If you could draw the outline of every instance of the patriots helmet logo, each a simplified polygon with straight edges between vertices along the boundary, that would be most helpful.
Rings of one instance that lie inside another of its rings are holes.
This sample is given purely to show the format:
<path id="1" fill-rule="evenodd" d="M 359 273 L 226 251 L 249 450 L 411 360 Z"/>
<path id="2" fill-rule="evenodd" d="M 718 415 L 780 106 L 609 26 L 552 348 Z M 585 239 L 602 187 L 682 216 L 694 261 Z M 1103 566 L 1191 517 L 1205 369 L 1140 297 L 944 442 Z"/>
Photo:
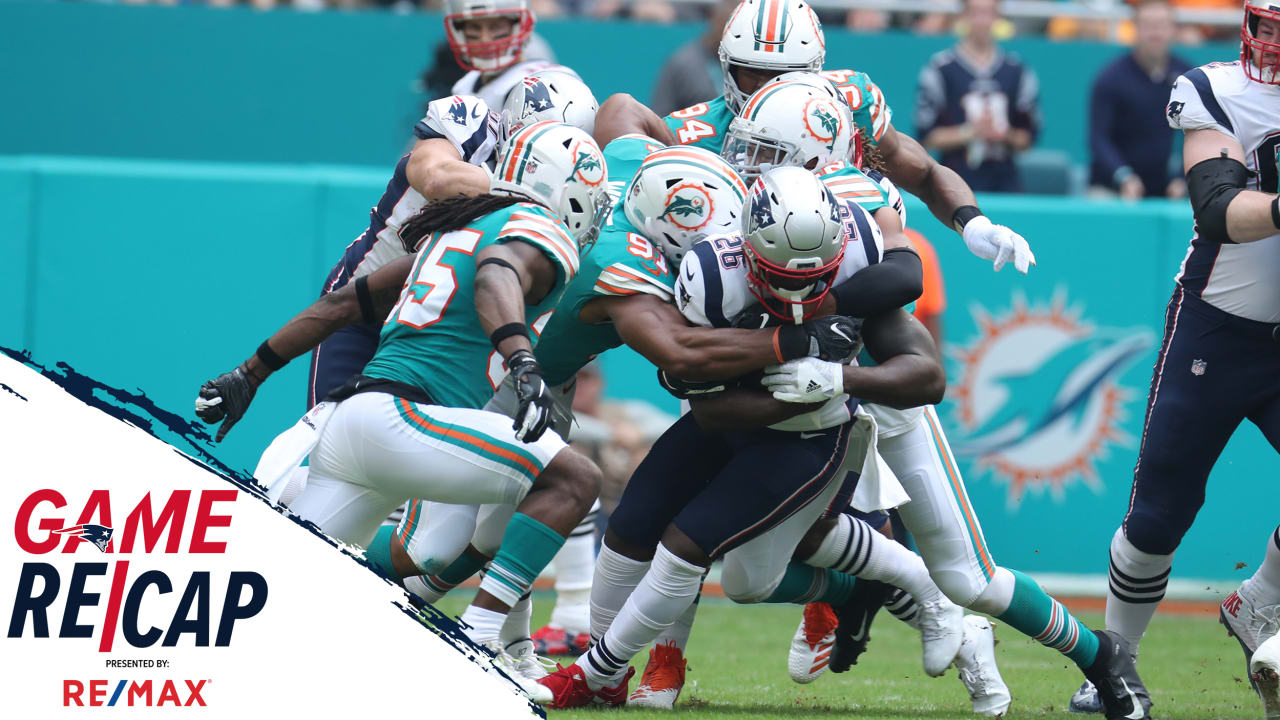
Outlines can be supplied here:
<path id="1" fill-rule="evenodd" d="M 101 552 L 105 552 L 113 533 L 113 528 L 96 524 L 82 524 L 52 531 L 57 534 L 65 534 L 89 542 L 98 548 Z"/>
<path id="2" fill-rule="evenodd" d="M 774 224 L 775 220 L 772 213 L 771 204 L 762 184 L 758 182 L 752 197 L 750 210 L 752 226 L 752 231 L 760 229 Z"/>
<path id="3" fill-rule="evenodd" d="M 536 113 L 549 109 L 552 105 L 552 101 L 549 88 L 539 79 L 534 77 L 527 77 L 523 79 L 524 95 L 524 108 L 526 114 Z"/>
<path id="4" fill-rule="evenodd" d="M 460 97 L 455 96 L 449 110 L 449 117 L 457 124 L 466 126 L 467 121 L 467 112 L 465 104 Z"/>

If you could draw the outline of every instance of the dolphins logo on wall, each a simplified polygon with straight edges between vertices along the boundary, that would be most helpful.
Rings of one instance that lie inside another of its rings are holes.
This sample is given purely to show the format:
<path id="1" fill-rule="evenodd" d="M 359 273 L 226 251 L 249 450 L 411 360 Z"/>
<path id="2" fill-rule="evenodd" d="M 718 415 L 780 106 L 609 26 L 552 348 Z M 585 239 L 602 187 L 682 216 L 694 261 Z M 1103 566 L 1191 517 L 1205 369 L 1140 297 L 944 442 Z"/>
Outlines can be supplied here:
<path id="1" fill-rule="evenodd" d="M 971 310 L 979 334 L 966 344 L 947 348 L 955 362 L 949 395 L 955 419 L 964 432 L 952 445 L 956 455 L 971 461 L 974 475 L 989 471 L 1008 484 L 1008 506 L 1015 509 L 1028 489 L 1040 492 L 1047 490 L 1060 501 L 1069 485 L 1078 480 L 1098 492 L 1102 488 L 1095 462 L 1108 457 L 1111 446 L 1134 447 L 1134 439 L 1120 427 L 1138 393 L 1118 383 L 1120 378 L 1154 343 L 1154 333 L 1145 328 L 1098 328 L 1082 318 L 1083 307 L 1068 307 L 1065 292 L 1059 289 L 1047 306 L 1031 307 L 1023 296 L 1015 293 L 1009 310 L 996 317 L 977 305 Z"/>

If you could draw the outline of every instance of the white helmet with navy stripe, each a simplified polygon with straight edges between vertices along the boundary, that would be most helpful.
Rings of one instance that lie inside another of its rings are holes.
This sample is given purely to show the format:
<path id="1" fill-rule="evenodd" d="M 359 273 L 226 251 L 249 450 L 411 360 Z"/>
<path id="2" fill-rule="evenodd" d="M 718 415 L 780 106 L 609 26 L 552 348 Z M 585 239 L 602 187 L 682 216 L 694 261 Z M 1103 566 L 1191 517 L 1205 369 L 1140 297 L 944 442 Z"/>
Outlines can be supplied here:
<path id="1" fill-rule="evenodd" d="M 815 13 L 804 0 L 743 0 L 726 23 L 719 48 L 719 56 L 724 78 L 724 94 L 728 108 L 736 114 L 747 101 L 747 94 L 740 90 L 732 70 L 737 67 L 768 72 L 808 71 L 817 72 L 822 69 L 825 53 L 825 42 L 821 25 Z"/>
<path id="2" fill-rule="evenodd" d="M 530 197 L 552 210 L 566 225 L 584 254 L 594 242 L 610 208 L 607 190 L 607 168 L 603 154 L 593 138 L 582 130 L 567 124 L 548 121 L 525 126 L 511 137 L 496 168 L 490 192 Z"/>
<path id="3" fill-rule="evenodd" d="M 661 249 L 665 256 L 677 267 L 693 245 L 710 234 L 733 232 L 737 227 L 747 192 L 746 184 L 725 161 L 713 153 L 696 147 L 675 146 L 657 150 L 646 157 L 633 177 L 624 197 L 623 208 L 627 219 L 648 239 Z"/>
<path id="4" fill-rule="evenodd" d="M 817 74 L 796 72 L 782 75 L 753 94 L 737 117 L 731 120 L 721 155 L 749 182 L 773 167 L 796 166 L 816 170 L 832 162 L 848 157 L 854 137 L 852 115 L 843 95 L 829 82 Z"/>
<path id="5" fill-rule="evenodd" d="M 458 64 L 465 70 L 492 73 L 510 67 L 519 61 L 531 35 L 535 22 L 535 17 L 528 5 L 528 0 L 444 0 L 446 36 Z M 465 22 L 494 17 L 509 18 L 512 22 L 511 32 L 503 37 L 488 41 L 472 41 L 466 37 Z"/>
<path id="6" fill-rule="evenodd" d="M 1248 77 L 1252 80 L 1266 84 L 1280 85 L 1280 0 L 1246 0 L 1244 7 L 1245 12 L 1241 33 L 1242 42 L 1241 63 Z M 1265 19 L 1267 27 L 1262 27 Z"/>
<path id="7" fill-rule="evenodd" d="M 502 110 L 499 137 L 500 147 L 517 131 L 528 124 L 544 121 L 555 121 L 570 124 L 591 134 L 599 104 L 588 86 L 570 68 L 558 66 L 531 74 L 515 85 L 508 94 Z"/>

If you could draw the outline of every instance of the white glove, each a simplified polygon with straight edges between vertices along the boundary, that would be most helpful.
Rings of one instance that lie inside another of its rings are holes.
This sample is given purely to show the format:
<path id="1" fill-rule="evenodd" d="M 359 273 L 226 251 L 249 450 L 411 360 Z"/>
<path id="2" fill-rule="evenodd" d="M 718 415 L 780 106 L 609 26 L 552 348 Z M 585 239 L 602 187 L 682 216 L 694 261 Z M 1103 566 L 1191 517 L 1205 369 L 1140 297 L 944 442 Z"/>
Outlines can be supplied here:
<path id="1" fill-rule="evenodd" d="M 980 215 L 968 221 L 963 228 L 962 237 L 971 252 L 981 258 L 993 261 L 994 270 L 998 272 L 1011 257 L 1017 270 L 1026 275 L 1030 266 L 1036 264 L 1035 258 L 1026 240 L 1008 227 L 992 223 L 987 217 Z"/>
<path id="2" fill-rule="evenodd" d="M 843 394 L 843 364 L 827 361 L 811 357 L 805 357 L 782 364 L 767 367 L 762 382 L 766 388 L 772 392 L 774 398 L 783 402 L 804 403 L 822 402 Z"/>

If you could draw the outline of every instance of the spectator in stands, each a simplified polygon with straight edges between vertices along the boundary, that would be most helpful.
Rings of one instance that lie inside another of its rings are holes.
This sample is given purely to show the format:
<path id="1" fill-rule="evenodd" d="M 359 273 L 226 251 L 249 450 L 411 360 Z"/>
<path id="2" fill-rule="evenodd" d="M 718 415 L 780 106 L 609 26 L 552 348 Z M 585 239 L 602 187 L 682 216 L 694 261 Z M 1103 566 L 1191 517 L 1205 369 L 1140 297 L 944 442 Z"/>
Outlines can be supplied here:
<path id="1" fill-rule="evenodd" d="M 1031 146 L 1039 129 L 1038 82 L 1034 72 L 1014 54 L 1004 52 L 995 44 L 993 30 L 999 20 L 996 0 L 965 0 L 961 17 L 965 30 L 961 40 L 954 48 L 935 54 L 920 74 L 915 123 L 917 136 L 922 138 L 926 148 L 941 152 L 941 163 L 957 171 L 975 191 L 1017 192 L 1022 188 L 1013 156 Z"/>
<path id="2" fill-rule="evenodd" d="M 1091 190 L 1099 194 L 1117 193 L 1127 200 L 1163 196 L 1175 198 L 1185 195 L 1186 187 L 1179 159 L 1173 153 L 1173 133 L 1164 114 L 1170 88 L 1175 78 L 1192 67 L 1186 61 L 1169 53 L 1175 27 L 1172 8 L 1165 0 L 1142 0 L 1135 10 L 1135 43 L 1134 48 L 1103 68 L 1094 82 L 1091 100 L 1090 140 L 1091 156 Z"/>
<path id="3" fill-rule="evenodd" d="M 659 71 L 650 104 L 655 113 L 663 115 L 713 98 L 722 92 L 723 79 L 718 57 L 718 49 L 724 26 L 733 9 L 737 6 L 739 0 L 720 0 L 708 21 L 706 31 L 700 36 L 689 41 L 670 55 Z"/>

